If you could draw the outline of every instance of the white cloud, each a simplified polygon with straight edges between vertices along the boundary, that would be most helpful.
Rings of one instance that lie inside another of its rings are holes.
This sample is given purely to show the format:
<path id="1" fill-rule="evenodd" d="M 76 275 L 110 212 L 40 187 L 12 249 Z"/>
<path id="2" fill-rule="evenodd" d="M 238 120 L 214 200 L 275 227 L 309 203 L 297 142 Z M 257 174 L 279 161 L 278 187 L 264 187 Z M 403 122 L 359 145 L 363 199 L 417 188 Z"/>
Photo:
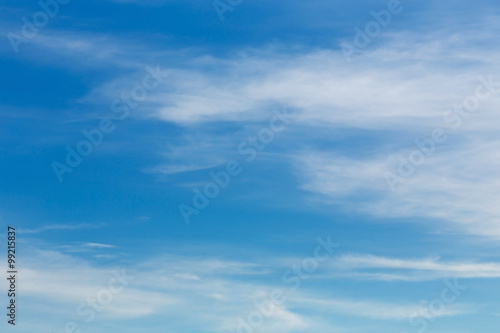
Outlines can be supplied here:
<path id="1" fill-rule="evenodd" d="M 500 72 L 495 58 L 499 55 L 498 48 L 490 46 L 486 49 L 466 50 L 463 46 L 475 41 L 476 36 L 462 36 L 438 34 L 442 40 L 436 42 L 434 35 L 415 44 L 401 43 L 402 40 L 411 40 L 415 35 L 404 33 L 395 36 L 381 47 L 364 53 L 353 63 L 347 64 L 339 51 L 321 50 L 307 54 L 284 55 L 278 51 L 264 50 L 244 53 L 234 59 L 215 59 L 205 65 L 219 69 L 208 73 L 202 65 L 192 69 L 172 70 L 165 90 L 152 98 L 159 105 L 156 115 L 162 119 L 185 124 L 221 120 L 240 121 L 262 117 L 266 103 L 282 103 L 301 110 L 299 121 L 315 125 L 326 124 L 364 128 L 399 128 L 429 126 L 438 121 L 445 110 L 471 93 L 477 83 L 477 76 Z M 489 105 L 483 112 L 495 117 L 498 101 Z M 482 121 L 481 126 L 489 126 L 488 122 Z M 443 58 L 451 50 L 456 51 Z"/>
<path id="2" fill-rule="evenodd" d="M 282 273 L 285 269 L 286 258 L 274 258 L 257 263 L 230 261 L 216 258 L 168 255 L 150 260 L 133 268 L 126 268 L 126 274 L 134 277 L 122 292 L 116 294 L 112 302 L 97 314 L 97 320 L 101 319 L 122 321 L 128 318 L 171 318 L 205 330 L 221 330 L 233 327 L 239 318 L 245 318 L 251 313 L 256 311 L 254 300 L 263 300 L 275 287 L 287 291 L 287 284 L 272 284 L 265 278 L 274 273 Z M 57 304 L 59 308 L 65 309 L 61 315 L 73 318 L 77 307 L 106 288 L 116 268 L 95 266 L 86 261 L 53 251 L 36 251 L 25 261 L 22 275 L 23 297 L 33 304 Z M 321 327 L 345 331 L 335 326 L 328 320 L 319 318 L 328 318 L 332 315 L 348 315 L 372 320 L 403 321 L 413 313 L 423 311 L 423 306 L 403 303 L 390 303 L 373 299 L 350 299 L 338 298 L 327 293 L 318 294 L 309 292 L 308 287 L 304 286 L 289 295 L 284 303 L 276 307 L 274 314 L 266 318 L 261 328 L 263 332 L 271 332 L 279 327 L 282 332 L 307 332 Z M 438 263 L 432 260 L 404 260 L 378 257 L 367 255 L 339 257 L 330 268 L 354 271 L 376 268 L 389 272 L 394 269 L 445 271 L 461 274 L 468 273 L 472 276 L 481 276 L 489 272 L 500 272 L 497 264 Z M 474 307 L 457 303 L 447 307 L 439 316 L 456 316 L 474 311 Z M 319 278 L 334 279 L 333 275 L 329 277 L 320 274 Z M 76 317 L 80 322 L 83 317 Z"/>
<path id="3" fill-rule="evenodd" d="M 391 281 L 395 280 L 408 281 L 416 281 L 435 280 L 447 278 L 458 278 L 462 279 L 473 278 L 500 278 L 500 263 L 490 262 L 442 261 L 438 258 L 408 259 L 391 258 L 362 254 L 349 254 L 340 257 L 333 261 L 330 273 L 334 276 L 349 276 L 367 279 Z"/>
<path id="4" fill-rule="evenodd" d="M 346 314 L 356 316 L 381 320 L 406 320 L 415 313 L 425 313 L 425 306 L 419 305 L 406 305 L 383 302 L 357 301 L 339 300 L 305 299 L 297 299 L 297 302 L 310 307 L 321 309 L 326 312 Z M 474 311 L 473 307 L 457 304 L 450 304 L 443 311 L 431 314 L 431 318 L 434 317 L 455 316 L 469 313 Z"/>
<path id="5" fill-rule="evenodd" d="M 385 155 L 379 154 L 362 158 L 353 158 L 320 152 L 308 152 L 297 155 L 296 161 L 304 189 L 323 195 L 325 199 L 373 216 L 397 218 L 402 217 L 419 217 L 435 219 L 443 222 L 442 227 L 478 235 L 500 237 L 500 212 L 497 201 L 500 185 L 500 154 L 497 148 L 500 141 L 495 139 L 471 140 L 462 137 L 451 144 L 439 147 L 435 154 L 426 160 L 424 164 L 416 169 L 415 174 L 396 186 L 397 192 L 392 192 L 385 178 L 387 171 L 398 175 L 399 156 L 407 158 L 410 151 L 416 148 L 401 150 Z M 490 135 L 482 133 L 478 137 Z"/>
<path id="6" fill-rule="evenodd" d="M 57 225 L 48 225 L 33 229 L 20 229 L 19 231 L 25 234 L 32 234 L 39 233 L 47 231 L 60 230 L 69 230 L 92 229 L 97 229 L 102 227 L 106 225 L 101 223 L 95 224 L 82 223 L 80 224 Z"/>
<path id="7" fill-rule="evenodd" d="M 83 244 L 83 246 L 94 248 L 113 248 L 116 246 L 107 244 L 94 243 L 91 242 Z"/>
<path id="8" fill-rule="evenodd" d="M 216 331 L 231 328 L 238 317 L 244 317 L 256 309 L 252 302 L 277 286 L 262 279 L 274 273 L 283 273 L 292 259 L 275 257 L 257 263 L 236 261 L 200 256 L 186 256 L 167 255 L 152 259 L 126 271 L 136 279 L 108 306 L 98 315 L 98 319 L 121 322 L 131 318 L 166 318 L 175 319 L 187 326 Z M 104 289 L 112 276 L 112 268 L 97 267 L 83 260 L 52 251 L 38 251 L 24 261 L 22 280 L 23 296 L 31 304 L 57 304 L 59 309 L 65 309 L 60 315 L 67 320 L 73 320 L 77 306 Z M 327 318 L 345 315 L 380 321 L 404 321 L 412 314 L 425 312 L 425 306 L 402 302 L 393 303 L 374 299 L 346 299 L 328 295 L 312 293 L 304 286 L 270 317 L 265 319 L 261 332 L 273 332 L 279 328 L 282 332 L 307 332 L 326 329 L 342 332 L 346 330 L 334 326 Z M 387 280 L 419 281 L 431 278 L 438 279 L 449 276 L 468 278 L 479 277 L 500 277 L 500 265 L 496 263 L 444 262 L 434 259 L 409 259 L 388 258 L 370 255 L 346 255 L 333 260 L 333 265 L 327 265 L 325 273 L 318 272 L 318 279 L 334 279 L 345 276 Z M 448 306 L 436 316 L 458 316 L 476 311 L 476 307 L 457 303 Z M 394 278 L 385 278 L 381 275 L 394 275 Z M 278 288 L 287 288 L 283 284 Z"/>
<path id="9" fill-rule="evenodd" d="M 287 104 L 296 114 L 296 128 L 303 130 L 293 140 L 310 135 L 316 130 L 365 129 L 375 138 L 381 139 L 390 130 L 394 135 L 381 141 L 379 149 L 364 157 L 349 157 L 331 148 L 309 148 L 306 153 L 295 152 L 302 187 L 348 207 L 379 217 L 419 217 L 442 220 L 444 226 L 477 235 L 500 236 L 500 211 L 495 199 L 498 195 L 499 166 L 497 125 L 499 120 L 500 97 L 492 96 L 455 131 L 443 119 L 444 112 L 474 93 L 480 77 L 492 74 L 494 81 L 500 81 L 500 67 L 496 60 L 500 55 L 498 46 L 491 43 L 491 31 L 483 26 L 477 31 L 434 31 L 430 34 L 402 33 L 387 35 L 378 47 L 365 50 L 350 63 L 346 62 L 340 50 L 318 50 L 307 53 L 286 55 L 278 47 L 258 50 L 246 50 L 231 58 L 194 57 L 181 68 L 171 69 L 165 83 L 150 96 L 151 105 L 141 114 L 182 125 L 189 130 L 194 125 L 217 121 L 244 122 L 266 119 L 271 104 Z M 414 147 L 402 149 L 400 139 L 425 139 L 434 127 L 443 127 L 450 138 L 396 193 L 390 193 L 384 178 L 385 172 L 397 170 L 399 156 L 409 153 Z M 217 142 L 210 150 L 210 156 L 199 154 L 200 149 L 183 149 L 178 157 L 147 171 L 167 174 L 197 170 L 216 165 L 227 152 L 227 143 Z M 122 87 L 131 86 L 132 78 L 128 76 L 108 82 L 85 98 L 89 101 L 97 95 L 115 98 Z M 161 68 L 168 68 L 168 64 L 159 63 Z M 291 147 L 302 142 L 289 142 Z M 209 137 L 199 141 L 211 142 Z M 497 26 L 490 21 L 491 29 Z"/>
<path id="10" fill-rule="evenodd" d="M 128 68 L 127 74 L 118 76 L 96 88 L 80 102 L 112 101 L 134 86 L 141 77 L 138 73 L 147 65 L 159 67 L 169 73 L 163 84 L 148 97 L 148 111 L 135 112 L 133 116 L 151 116 L 185 125 L 214 121 L 231 121 L 238 122 L 266 117 L 269 104 L 285 104 L 300 111 L 299 122 L 319 126 L 330 125 L 374 129 L 402 128 L 429 126 L 439 120 L 444 110 L 473 91 L 478 76 L 499 73 L 500 68 L 496 60 L 500 54 L 498 46 L 490 43 L 492 36 L 482 28 L 470 31 L 434 31 L 430 34 L 404 32 L 396 34 L 386 34 L 379 47 L 364 50 L 352 63 L 347 63 L 342 54 L 336 47 L 300 53 L 279 46 L 257 49 L 247 49 L 226 58 L 215 58 L 195 49 L 171 51 L 159 50 L 137 42 L 132 46 L 125 41 L 99 35 L 68 33 L 50 33 L 37 38 L 37 44 L 44 48 L 61 50 L 69 57 L 77 58 L 84 65 L 91 57 L 93 66 Z M 491 103 L 482 111 L 495 119 L 497 103 Z M 480 125 L 493 128 L 491 122 L 484 118 Z"/>
<path id="11" fill-rule="evenodd" d="M 106 82 L 81 99 L 82 103 L 109 103 L 135 85 L 145 65 L 158 66 L 170 73 L 164 83 L 151 93 L 144 109 L 131 115 L 137 118 L 150 117 L 179 124 L 189 131 L 196 125 L 216 121 L 227 121 L 241 123 L 268 118 L 271 104 L 287 105 L 296 112 L 296 127 L 304 130 L 294 140 L 311 135 L 319 128 L 334 131 L 338 129 L 367 129 L 375 139 L 390 131 L 396 133 L 392 142 L 383 141 L 377 152 L 361 157 L 346 156 L 332 148 L 311 148 L 307 153 L 295 152 L 297 169 L 304 189 L 318 193 L 345 206 L 358 200 L 364 203 L 354 208 L 371 215 L 383 217 L 419 217 L 443 220 L 448 227 L 479 235 L 500 236 L 500 213 L 495 200 L 498 195 L 498 130 L 500 98 L 491 96 L 458 130 L 449 132 L 450 139 L 395 193 L 390 193 L 384 179 L 385 172 L 396 170 L 399 156 L 408 152 L 400 148 L 399 139 L 415 135 L 415 139 L 425 138 L 434 127 L 450 128 L 442 119 L 444 112 L 474 92 L 480 76 L 493 75 L 495 81 L 500 80 L 499 46 L 492 42 L 497 24 L 492 16 L 484 25 L 474 28 L 434 31 L 430 34 L 403 32 L 382 37 L 378 47 L 368 48 L 348 64 L 339 50 L 331 48 L 299 53 L 275 46 L 257 50 L 246 50 L 227 58 L 195 55 L 196 51 L 165 52 L 142 46 L 135 49 L 124 41 L 110 40 L 108 36 L 80 35 L 77 42 L 69 43 L 70 33 L 38 36 L 36 44 L 51 49 L 63 49 L 65 54 L 83 60 L 93 56 L 102 67 L 119 60 L 113 65 L 134 70 Z M 212 167 L 225 160 L 229 140 L 211 141 L 216 134 L 194 137 L 195 144 L 170 149 L 166 163 L 145 170 L 149 172 L 170 174 Z M 214 142 L 212 146 L 193 149 L 199 141 Z M 290 147 L 302 142 L 290 142 Z"/>

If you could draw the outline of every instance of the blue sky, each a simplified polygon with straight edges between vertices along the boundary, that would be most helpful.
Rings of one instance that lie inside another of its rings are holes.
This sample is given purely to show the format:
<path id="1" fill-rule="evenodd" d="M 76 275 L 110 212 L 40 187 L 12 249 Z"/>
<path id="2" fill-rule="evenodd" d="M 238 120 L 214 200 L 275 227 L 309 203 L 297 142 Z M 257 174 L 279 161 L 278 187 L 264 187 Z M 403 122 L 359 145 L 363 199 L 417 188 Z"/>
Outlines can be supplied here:
<path id="1" fill-rule="evenodd" d="M 499 5 L 494 1 L 278 1 L 221 1 L 232 8 L 220 18 L 212 1 L 111 1 L 60 1 L 56 14 L 47 16 L 38 2 L 22 1 L 1 5 L 0 174 L 1 244 L 5 244 L 7 225 L 18 228 L 19 288 L 17 330 L 21 332 L 223 332 L 437 332 L 442 333 L 497 332 L 500 325 L 499 284 L 500 273 L 499 144 L 500 66 L 498 62 Z M 273 305 L 268 316 L 254 304 L 268 304 L 273 290 L 286 291 L 286 299 Z M 24 19 L 31 23 L 34 15 L 47 18 L 32 36 L 23 35 Z M 110 289 L 110 281 L 124 270 L 132 277 L 120 288 Z M 113 299 L 93 308 L 86 304 L 90 298 L 111 293 Z M 69 166 L 66 155 L 79 149 L 92 151 Z M 329 239 L 339 245 L 331 253 L 322 245 Z M 326 260 L 314 260 L 319 245 Z M 301 267 L 306 262 L 315 264 L 308 274 Z M 250 319 L 261 314 L 263 323 L 252 324 Z M 222 185 L 215 185 L 213 174 L 221 174 Z M 15 330 L 2 319 L 2 329 Z M 9 301 L 2 291 L 2 304 Z"/>

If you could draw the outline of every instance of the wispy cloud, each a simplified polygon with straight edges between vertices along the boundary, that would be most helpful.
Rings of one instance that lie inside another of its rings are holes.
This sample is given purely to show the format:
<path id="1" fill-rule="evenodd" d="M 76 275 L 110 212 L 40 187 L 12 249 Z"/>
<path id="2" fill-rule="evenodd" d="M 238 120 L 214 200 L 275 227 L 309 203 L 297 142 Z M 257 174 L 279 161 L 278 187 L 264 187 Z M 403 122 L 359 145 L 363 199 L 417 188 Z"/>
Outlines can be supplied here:
<path id="1" fill-rule="evenodd" d="M 437 280 L 447 278 L 500 278 L 500 263 L 490 262 L 446 261 L 437 258 L 411 259 L 390 258 L 364 254 L 349 254 L 341 257 L 334 261 L 332 265 L 334 275 L 341 276 L 350 276 L 364 279 L 368 279 L 390 281 L 398 280 L 403 281 L 418 281 Z"/>
<path id="2" fill-rule="evenodd" d="M 101 223 L 97 224 L 81 223 L 83 224 L 78 224 L 70 225 L 72 224 L 60 225 L 49 225 L 37 228 L 31 229 L 22 229 L 18 230 L 22 233 L 29 234 L 41 233 L 46 231 L 63 230 L 69 230 L 92 229 L 96 229 L 104 227 L 106 224 Z"/>
<path id="3" fill-rule="evenodd" d="M 323 49 L 304 53 L 287 53 L 279 47 L 244 51 L 232 57 L 224 58 L 193 56 L 179 69 L 162 62 L 158 64 L 169 71 L 168 82 L 151 96 L 151 104 L 142 116 L 179 124 L 185 128 L 213 122 L 245 123 L 266 118 L 269 104 L 284 103 L 296 110 L 298 127 L 296 136 L 290 137 L 297 173 L 304 189 L 321 194 L 326 198 L 348 207 L 350 202 L 361 200 L 364 205 L 351 205 L 366 214 L 381 217 L 422 217 L 443 221 L 439 228 L 456 228 L 467 233 L 499 237 L 500 230 L 496 222 L 500 216 L 494 199 L 498 194 L 497 132 L 499 98 L 491 97 L 457 130 L 451 130 L 443 118 L 444 112 L 473 92 L 479 76 L 493 75 L 495 82 L 500 79 L 500 67 L 496 60 L 500 54 L 498 46 L 490 43 L 491 33 L 483 27 L 477 31 L 434 30 L 432 34 L 406 32 L 389 34 L 381 40 L 380 46 L 365 50 L 352 64 L 346 64 L 340 50 Z M 439 151 L 395 194 L 390 193 L 383 174 L 396 168 L 401 155 L 414 148 L 411 141 L 406 147 L 400 138 L 408 138 L 408 132 L 417 139 L 425 138 L 432 129 L 441 126 L 449 129 L 450 144 L 439 147 Z M 170 175 L 212 167 L 225 160 L 228 154 L 226 142 L 212 140 L 219 135 L 208 133 L 195 141 L 213 143 L 211 147 L 197 147 L 193 144 L 164 149 L 170 153 L 161 165 L 143 169 L 148 172 Z M 345 156 L 341 150 L 328 147 L 307 147 L 307 152 L 303 152 L 304 142 L 296 143 L 298 135 L 305 141 L 318 129 L 335 132 L 339 127 L 345 130 L 364 129 L 368 136 L 380 140 L 380 146 L 365 156 Z M 110 98 L 132 79 L 128 74 L 97 87 L 83 100 L 95 100 L 97 96 Z M 491 21 L 490 31 L 497 29 L 497 25 Z"/>
<path id="4" fill-rule="evenodd" d="M 470 34 L 458 36 L 453 32 L 438 32 L 439 44 L 435 34 L 419 36 L 411 33 L 393 34 L 378 48 L 365 52 L 355 64 L 346 64 L 340 51 L 326 49 L 305 54 L 287 54 L 279 48 L 250 51 L 229 59 L 200 58 L 196 66 L 192 60 L 185 65 L 186 69 L 171 69 L 165 91 L 158 91 L 153 100 L 157 105 L 153 115 L 161 119 L 186 124 L 223 120 L 228 121 L 241 121 L 262 117 L 262 111 L 268 103 L 284 103 L 301 110 L 300 121 L 315 124 L 333 124 L 364 128 L 407 127 L 410 120 L 413 127 L 428 125 L 458 98 L 465 94 L 478 75 L 498 72 L 498 66 L 495 60 L 499 52 L 498 48 L 490 45 L 486 48 L 468 50 L 465 46 L 476 42 L 481 36 Z M 451 49 L 456 51 L 445 58 L 441 56 Z M 104 93 L 112 88 L 107 84 L 99 92 Z M 122 84 L 128 79 L 123 78 L 115 83 Z M 418 43 L 404 43 L 417 38 Z M 483 121 L 482 125 L 487 126 L 489 122 Z M 209 70 L 216 67 L 217 71 Z"/>
<path id="5" fill-rule="evenodd" d="M 93 243 L 90 242 L 88 243 L 83 244 L 83 246 L 94 248 L 113 248 L 116 246 L 107 244 Z"/>
<path id="6" fill-rule="evenodd" d="M 386 172 L 397 170 L 400 162 L 399 157 L 408 155 L 408 149 L 399 149 L 394 152 L 383 154 L 379 152 L 371 156 L 356 158 L 317 151 L 297 155 L 296 163 L 302 182 L 302 188 L 322 195 L 326 202 L 336 202 L 350 210 L 354 210 L 377 217 L 421 217 L 443 222 L 437 227 L 441 230 L 451 230 L 492 237 L 500 237 L 500 229 L 497 222 L 500 217 L 500 212 L 494 198 L 498 197 L 500 170 L 498 146 L 499 142 L 496 138 L 489 139 L 490 133 L 483 132 L 474 139 L 465 137 L 457 138 L 453 146 L 444 146 L 430 158 L 414 174 L 399 185 L 396 192 L 391 192 L 385 177 Z M 359 201 L 364 204 L 351 203 Z"/>
<path id="7" fill-rule="evenodd" d="M 359 317 L 370 318 L 380 320 L 407 320 L 412 314 L 419 313 L 425 313 L 425 307 L 420 305 L 406 305 L 382 302 L 364 301 L 342 300 L 327 300 L 319 298 L 314 299 L 310 298 L 303 298 L 296 301 L 304 306 L 316 308 L 321 312 L 340 313 Z M 435 317 L 456 316 L 474 312 L 477 310 L 474 306 L 459 304 L 452 304 L 438 314 L 433 314 L 430 318 Z"/>
<path id="8" fill-rule="evenodd" d="M 238 316 L 244 316 L 254 310 L 253 302 L 262 298 L 275 288 L 287 288 L 283 284 L 271 283 L 263 278 L 271 274 L 283 272 L 287 265 L 275 266 L 276 262 L 288 262 L 287 259 L 273 258 L 268 262 L 262 261 L 258 263 L 231 261 L 214 257 L 169 255 L 152 259 L 133 268 L 127 268 L 127 274 L 136 277 L 126 291 L 119 295 L 120 302 L 113 303 L 102 312 L 102 317 L 108 320 L 120 320 L 124 318 L 160 317 L 170 316 L 187 320 L 195 327 L 214 330 L 227 329 L 233 326 Z M 279 305 L 274 313 L 262 327 L 263 332 L 270 332 L 273 328 L 280 327 L 286 332 L 297 330 L 301 332 L 320 327 L 336 327 L 328 320 L 318 320 L 316 316 L 322 314 L 346 315 L 380 321 L 405 320 L 413 313 L 424 312 L 423 306 L 410 303 L 391 303 L 375 299 L 353 299 L 339 298 L 324 292 L 321 296 L 305 287 L 293 293 L 284 304 Z M 57 304 L 76 307 L 101 289 L 112 276 L 110 269 L 97 267 L 84 260 L 52 251 L 37 251 L 26 264 L 23 275 L 23 289 L 26 297 L 35 300 L 39 298 Z M 373 268 L 388 271 L 398 269 L 449 272 L 460 275 L 477 276 L 499 276 L 500 264 L 439 263 L 432 259 L 414 260 L 393 259 L 366 255 L 347 255 L 336 260 L 331 267 L 355 271 Z M 456 303 L 439 312 L 438 316 L 457 316 L 476 311 L 476 306 Z M 205 315 L 197 316 L 195 321 L 190 314 L 194 311 L 202 311 Z M 321 274 L 320 278 L 334 279 L 338 277 Z M 149 302 L 139 302 L 146 296 Z"/>

